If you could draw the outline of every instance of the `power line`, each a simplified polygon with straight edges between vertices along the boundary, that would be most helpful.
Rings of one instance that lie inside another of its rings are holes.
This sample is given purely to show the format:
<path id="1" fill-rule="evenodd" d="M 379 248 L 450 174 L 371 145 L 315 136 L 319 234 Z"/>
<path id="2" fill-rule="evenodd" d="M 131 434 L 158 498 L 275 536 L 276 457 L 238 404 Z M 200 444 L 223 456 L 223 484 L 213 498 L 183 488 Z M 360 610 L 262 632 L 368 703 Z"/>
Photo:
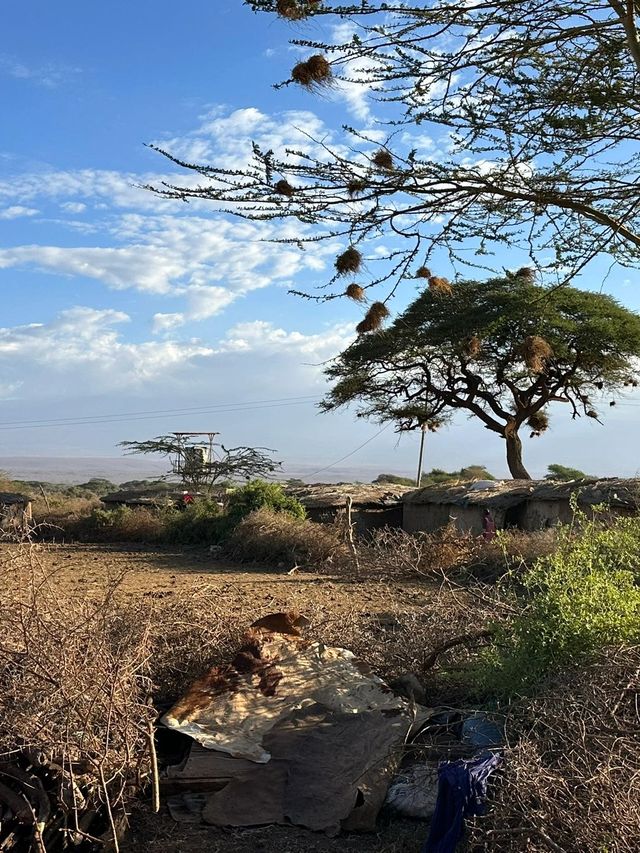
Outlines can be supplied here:
<path id="1" fill-rule="evenodd" d="M 253 401 L 239 402 L 227 402 L 197 407 L 160 410 L 147 410 L 130 412 L 108 413 L 103 415 L 81 416 L 74 416 L 66 418 L 47 419 L 47 423 L 80 422 L 86 420 L 93 420 L 108 418 L 170 414 L 183 414 L 203 412 L 209 412 L 219 408 L 234 407 L 256 406 L 264 404 L 271 404 L 298 401 L 314 400 L 319 399 L 314 395 L 300 395 L 300 396 Z M 43 423 L 42 419 L 27 420 L 0 422 L 0 426 L 23 426 Z"/>
<path id="2" fill-rule="evenodd" d="M 352 456 L 375 439 L 389 427 L 387 423 L 380 431 L 368 439 L 356 448 L 331 464 L 308 474 L 304 474 L 305 478 L 309 478 L 334 467 L 348 458 Z"/>
<path id="3" fill-rule="evenodd" d="M 305 400 L 256 405 L 243 404 L 239 407 L 221 408 L 213 408 L 194 410 L 176 410 L 163 413 L 146 415 L 134 417 L 117 417 L 99 416 L 95 419 L 86 418 L 77 420 L 69 419 L 65 420 L 39 421 L 0 426 L 0 431 L 15 430 L 78 426 L 85 426 L 164 419 L 169 416 L 176 417 L 181 414 L 213 414 L 218 415 L 232 413 L 239 413 L 270 409 L 282 408 L 300 405 L 310 405 L 320 398 L 314 398 Z"/>

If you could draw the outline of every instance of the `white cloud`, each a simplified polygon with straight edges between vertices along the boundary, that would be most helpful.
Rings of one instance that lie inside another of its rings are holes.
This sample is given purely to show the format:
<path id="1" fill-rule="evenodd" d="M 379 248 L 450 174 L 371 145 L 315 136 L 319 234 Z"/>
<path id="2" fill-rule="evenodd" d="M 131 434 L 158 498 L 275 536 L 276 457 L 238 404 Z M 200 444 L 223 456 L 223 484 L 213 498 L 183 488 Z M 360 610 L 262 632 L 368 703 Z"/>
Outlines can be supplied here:
<path id="1" fill-rule="evenodd" d="M 6 220 L 23 217 L 30 217 L 36 215 L 40 212 L 38 209 L 24 206 L 22 205 L 14 205 L 0 210 L 0 219 Z"/>
<path id="2" fill-rule="evenodd" d="M 0 374 L 6 376 L 20 376 L 20 380 L 0 385 L 0 396 L 36 401 L 55 398 L 59 406 L 67 399 L 77 398 L 79 389 L 99 388 L 105 398 L 120 392 L 164 393 L 173 388 L 182 391 L 188 386 L 195 395 L 198 389 L 211 388 L 213 383 L 230 398 L 246 399 L 258 392 L 286 397 L 288 393 L 304 393 L 305 384 L 323 384 L 321 364 L 344 348 L 354 336 L 352 326 L 336 325 L 316 334 L 284 329 L 263 321 L 241 323 L 230 329 L 218 343 L 204 343 L 198 339 L 127 340 L 124 335 L 131 318 L 123 311 L 76 306 L 61 312 L 49 322 L 26 324 L 0 329 Z M 158 322 L 166 321 L 165 331 L 169 332 L 174 320 L 173 314 L 157 317 Z M 117 410 L 117 399 L 112 396 L 111 406 Z M 239 391 L 239 376 L 244 377 Z"/>
<path id="3" fill-rule="evenodd" d="M 318 141 L 331 146 L 336 151 L 346 154 L 347 150 L 317 115 L 309 110 L 291 110 L 269 116 L 253 106 L 228 113 L 221 107 L 215 107 L 201 117 L 201 124 L 196 130 L 184 136 L 158 140 L 154 144 L 189 162 L 200 162 L 215 161 L 216 166 L 229 169 L 243 168 L 252 159 L 252 142 L 256 142 L 263 150 L 273 150 L 277 157 L 284 157 L 286 149 L 303 151 L 312 156 L 322 156 L 324 152 Z M 296 162 L 298 158 L 289 156 L 289 160 Z"/>
<path id="4" fill-rule="evenodd" d="M 103 393 L 124 388 L 135 388 L 149 381 L 177 379 L 189 366 L 194 358 L 212 354 L 213 350 L 197 341 L 148 341 L 140 343 L 125 342 L 119 327 L 129 322 L 129 315 L 111 309 L 101 310 L 78 306 L 62 311 L 51 323 L 36 323 L 0 329 L 0 366 L 4 375 L 19 373 L 29 378 L 23 384 L 24 396 L 76 396 L 79 387 L 99 387 Z"/>
<path id="5" fill-rule="evenodd" d="M 299 237 L 303 230 L 294 223 L 276 228 L 268 223 L 254 223 L 195 217 L 144 216 L 139 214 L 126 214 L 110 225 L 113 238 L 127 244 L 121 246 L 73 247 L 29 245 L 0 250 L 0 268 L 33 268 L 58 275 L 79 276 L 98 280 L 116 290 L 134 288 L 145 293 L 188 297 L 187 319 L 201 320 L 216 314 L 241 294 L 279 282 L 287 282 L 304 269 L 316 271 L 323 268 L 325 256 L 335 250 L 330 244 L 314 244 L 304 253 L 289 245 L 268 242 L 271 238 L 285 239 Z"/>
<path id="6" fill-rule="evenodd" d="M 4 54 L 0 56 L 0 73 L 17 80 L 27 81 L 46 88 L 55 88 L 67 81 L 81 72 L 80 68 L 53 63 L 47 63 L 40 65 L 28 65 L 13 57 Z"/>
<path id="7" fill-rule="evenodd" d="M 158 183 L 168 178 L 167 174 L 156 173 L 150 174 L 123 173 L 110 170 L 82 169 L 73 171 L 50 169 L 16 176 L 0 181 L 0 199 L 16 200 L 22 203 L 38 199 L 62 199 L 66 202 L 82 199 L 92 201 L 98 210 L 100 202 L 104 204 L 104 209 L 129 208 L 157 210 L 161 203 L 158 198 L 140 187 L 148 183 Z"/>
<path id="8" fill-rule="evenodd" d="M 79 214 L 85 212 L 87 208 L 86 204 L 79 202 L 65 202 L 60 205 L 61 209 L 67 212 L 74 214 Z"/>
<path id="9" fill-rule="evenodd" d="M 170 331 L 183 325 L 186 321 L 185 314 L 180 312 L 174 313 L 154 313 L 152 328 L 155 333 L 162 333 Z"/>
<path id="10" fill-rule="evenodd" d="M 287 331 L 268 322 L 258 320 L 239 324 L 229 329 L 218 351 L 231 351 L 251 353 L 259 352 L 263 354 L 286 353 L 295 353 L 306 358 L 323 359 L 332 357 L 349 345 L 355 336 L 352 324 L 337 324 L 324 332 L 307 334 L 296 331 Z"/>

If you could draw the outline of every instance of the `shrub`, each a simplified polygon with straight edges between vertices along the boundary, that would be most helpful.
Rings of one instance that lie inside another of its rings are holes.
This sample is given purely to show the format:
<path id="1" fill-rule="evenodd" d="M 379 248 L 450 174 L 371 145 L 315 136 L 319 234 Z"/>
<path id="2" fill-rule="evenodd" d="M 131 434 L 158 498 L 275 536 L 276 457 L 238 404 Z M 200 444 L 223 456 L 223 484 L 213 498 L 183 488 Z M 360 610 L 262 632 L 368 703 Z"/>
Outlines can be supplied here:
<path id="1" fill-rule="evenodd" d="M 552 850 L 576 853 L 595 851 L 602 853 L 633 853 L 640 849 L 640 800 L 637 789 L 640 772 L 640 733 L 638 722 L 640 647 L 602 650 L 589 664 L 563 669 L 547 681 L 535 697 L 518 701 L 510 707 L 507 722 L 508 742 L 499 784 L 493 788 L 489 813 L 478 820 L 469 842 L 469 849 L 480 851 L 547 853 Z"/>
<path id="2" fill-rule="evenodd" d="M 207 545 L 219 543 L 228 532 L 230 528 L 229 519 L 221 513 L 221 509 L 216 502 L 208 500 L 198 500 L 182 510 L 169 510 L 164 515 L 164 527 L 163 538 L 167 543 L 179 545 Z"/>
<path id="3" fill-rule="evenodd" d="M 228 499 L 227 513 L 231 521 L 236 525 L 242 518 L 259 509 L 265 508 L 275 513 L 285 513 L 301 520 L 305 517 L 305 509 L 298 500 L 285 494 L 282 485 L 277 483 L 270 483 L 260 480 L 255 480 L 233 492 Z"/>
<path id="4" fill-rule="evenodd" d="M 540 558 L 522 573 L 511 572 L 507 577 L 506 595 L 520 611 L 509 624 L 497 629 L 496 643 L 487 654 L 480 671 L 480 682 L 483 688 L 500 695 L 509 695 L 529 690 L 554 669 L 588 659 L 608 645 L 640 641 L 640 529 L 636 518 L 620 518 L 607 525 L 599 518 L 588 519 L 583 513 L 577 513 L 574 525 L 561 528 L 558 534 L 558 547 L 552 554 Z"/>
<path id="5" fill-rule="evenodd" d="M 348 562 L 350 558 L 340 531 L 335 526 L 318 524 L 286 512 L 277 513 L 268 508 L 263 507 L 242 519 L 231 534 L 226 546 L 229 555 L 236 560 L 275 564 L 284 563 L 289 566 L 298 565 L 306 568 L 325 569 L 329 565 L 334 569 Z"/>
<path id="6" fill-rule="evenodd" d="M 153 651 L 153 632 L 142 608 L 128 614 L 114 599 L 115 586 L 108 583 L 98 596 L 57 596 L 52 584 L 52 573 L 44 568 L 35 549 L 22 547 L 0 562 L 0 581 L 3 591 L 0 601 L 0 755 L 4 762 L 26 765 L 33 774 L 41 773 L 56 805 L 51 812 L 52 833 L 50 850 L 63 845 L 59 817 L 77 808 L 76 817 L 90 817 L 107 803 L 116 819 L 121 818 L 137 789 L 150 778 L 148 731 L 156 715 L 150 703 L 152 685 L 148 674 Z M 35 826 L 29 839 L 30 819 L 18 831 L 18 850 L 45 850 Z M 38 821 L 46 822 L 48 810 L 39 810 Z M 36 783 L 31 779 L 28 791 L 36 791 L 34 801 L 38 803 Z M 107 827 L 103 824 L 88 832 L 101 832 Z"/>
<path id="7" fill-rule="evenodd" d="M 94 508 L 88 517 L 80 517 L 74 522 L 70 520 L 64 524 L 64 533 L 82 541 L 105 542 L 159 542 L 162 536 L 164 523 L 161 514 L 156 511 L 142 507 L 132 508 L 122 505 L 112 509 Z"/>

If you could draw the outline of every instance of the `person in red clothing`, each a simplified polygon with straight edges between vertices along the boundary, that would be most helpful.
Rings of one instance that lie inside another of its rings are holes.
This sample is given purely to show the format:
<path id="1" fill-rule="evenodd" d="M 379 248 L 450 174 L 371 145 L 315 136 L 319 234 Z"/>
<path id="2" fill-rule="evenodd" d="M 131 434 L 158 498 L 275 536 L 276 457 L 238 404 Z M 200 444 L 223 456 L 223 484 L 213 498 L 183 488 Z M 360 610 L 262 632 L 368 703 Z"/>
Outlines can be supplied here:
<path id="1" fill-rule="evenodd" d="M 483 538 L 487 541 L 492 540 L 496 535 L 496 525 L 489 508 L 484 511 L 482 526 L 483 526 Z"/>
<path id="2" fill-rule="evenodd" d="M 191 504 L 194 502 L 194 498 L 188 491 L 184 491 L 182 496 L 182 500 L 183 508 L 187 508 Z"/>

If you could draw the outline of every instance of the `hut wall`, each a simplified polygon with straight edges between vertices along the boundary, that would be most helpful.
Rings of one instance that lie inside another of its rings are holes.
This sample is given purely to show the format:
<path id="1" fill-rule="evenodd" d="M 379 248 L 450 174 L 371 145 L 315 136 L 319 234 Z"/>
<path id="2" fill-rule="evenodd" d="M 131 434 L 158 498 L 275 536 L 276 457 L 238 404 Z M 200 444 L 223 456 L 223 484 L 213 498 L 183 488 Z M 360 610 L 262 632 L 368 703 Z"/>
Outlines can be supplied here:
<path id="1" fill-rule="evenodd" d="M 516 525 L 525 531 L 534 531 L 554 526 L 560 523 L 567 523 L 571 521 L 573 514 L 568 500 L 530 500 L 525 503 L 520 524 Z"/>
<path id="2" fill-rule="evenodd" d="M 423 532 L 432 533 L 450 524 L 454 524 L 456 528 L 462 532 L 469 532 L 480 535 L 483 529 L 482 524 L 484 509 L 480 506 L 475 505 L 461 506 L 453 504 L 417 503 L 406 502 L 404 506 L 403 519 L 403 529 L 409 533 Z M 496 516 L 496 523 L 500 526 L 500 519 Z"/>
<path id="3" fill-rule="evenodd" d="M 397 505 L 377 508 L 356 508 L 352 513 L 352 520 L 355 525 L 355 533 L 360 536 L 365 536 L 372 531 L 386 527 L 402 528 L 403 508 L 401 503 Z"/>
<path id="4" fill-rule="evenodd" d="M 358 536 L 365 536 L 371 531 L 385 527 L 402 527 L 403 508 L 401 503 L 391 506 L 369 507 L 362 507 L 354 506 L 352 510 L 352 520 L 355 532 Z M 319 507 L 306 508 L 307 517 L 312 521 L 325 524 L 333 524 L 338 517 L 344 515 L 345 511 L 344 506 L 335 506 Z"/>

